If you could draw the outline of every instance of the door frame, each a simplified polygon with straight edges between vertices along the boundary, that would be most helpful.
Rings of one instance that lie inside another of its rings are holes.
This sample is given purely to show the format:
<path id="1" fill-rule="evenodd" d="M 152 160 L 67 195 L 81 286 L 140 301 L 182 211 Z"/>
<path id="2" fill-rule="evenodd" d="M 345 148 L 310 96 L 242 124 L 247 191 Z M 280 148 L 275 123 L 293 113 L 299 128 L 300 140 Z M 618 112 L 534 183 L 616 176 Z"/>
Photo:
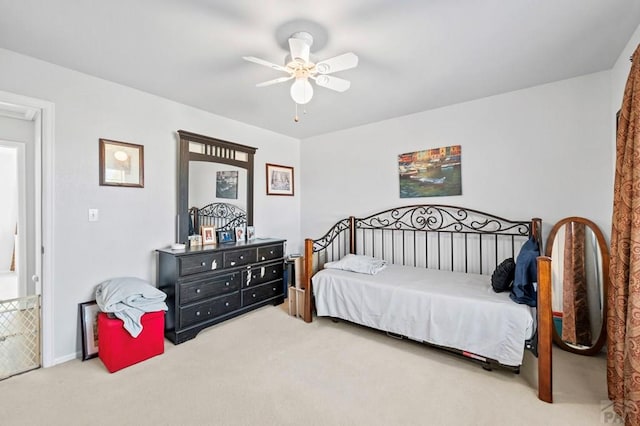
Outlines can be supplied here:
<path id="1" fill-rule="evenodd" d="M 54 234 L 53 230 L 54 216 L 53 202 L 54 198 L 54 164 L 53 159 L 55 136 L 54 120 L 55 106 L 52 102 L 6 92 L 0 90 L 0 110 L 4 111 L 6 115 L 24 119 L 34 123 L 35 164 L 34 165 L 36 193 L 40 193 L 42 197 L 36 197 L 35 203 L 36 213 L 36 248 L 41 247 L 41 256 L 36 255 L 36 270 L 41 272 L 36 285 L 36 292 L 41 295 L 41 362 L 43 367 L 55 366 L 54 335 L 54 293 L 53 289 L 54 263 Z"/>

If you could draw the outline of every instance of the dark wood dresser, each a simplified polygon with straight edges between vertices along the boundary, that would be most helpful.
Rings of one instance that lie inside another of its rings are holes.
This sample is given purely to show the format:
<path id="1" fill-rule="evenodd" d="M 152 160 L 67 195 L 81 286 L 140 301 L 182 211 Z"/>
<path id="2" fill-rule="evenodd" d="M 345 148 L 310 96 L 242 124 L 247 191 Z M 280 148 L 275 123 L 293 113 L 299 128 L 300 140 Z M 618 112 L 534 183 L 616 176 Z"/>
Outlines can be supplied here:
<path id="1" fill-rule="evenodd" d="M 193 338 L 203 329 L 268 304 L 278 305 L 284 302 L 283 280 L 285 240 L 277 239 L 257 239 L 248 242 L 228 243 L 195 247 L 180 250 L 158 249 L 159 257 L 157 279 L 157 287 L 166 293 L 168 309 L 165 319 L 165 336 L 176 345 Z"/>

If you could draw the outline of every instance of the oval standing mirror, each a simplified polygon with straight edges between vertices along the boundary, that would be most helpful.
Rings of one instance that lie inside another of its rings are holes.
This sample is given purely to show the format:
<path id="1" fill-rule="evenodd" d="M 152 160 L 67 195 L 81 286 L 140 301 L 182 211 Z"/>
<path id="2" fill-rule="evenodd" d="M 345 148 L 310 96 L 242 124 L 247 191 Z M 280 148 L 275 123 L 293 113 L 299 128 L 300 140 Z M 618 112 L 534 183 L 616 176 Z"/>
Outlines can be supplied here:
<path id="1" fill-rule="evenodd" d="M 609 253 L 603 235 L 597 226 L 590 220 L 580 217 L 568 217 L 555 224 L 548 237 L 546 248 L 546 255 L 552 258 L 551 270 L 553 329 L 553 340 L 561 348 L 574 353 L 585 355 L 593 355 L 600 351 L 606 339 L 606 297 L 609 263 Z"/>

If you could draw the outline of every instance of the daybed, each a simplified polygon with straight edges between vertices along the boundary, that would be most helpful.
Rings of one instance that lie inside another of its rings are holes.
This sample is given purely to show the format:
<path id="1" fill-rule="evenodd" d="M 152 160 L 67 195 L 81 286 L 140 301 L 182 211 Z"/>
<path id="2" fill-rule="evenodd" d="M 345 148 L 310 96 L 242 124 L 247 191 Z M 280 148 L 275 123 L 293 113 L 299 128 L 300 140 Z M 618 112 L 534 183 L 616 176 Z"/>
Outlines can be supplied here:
<path id="1" fill-rule="evenodd" d="M 391 209 L 362 218 L 351 217 L 340 220 L 320 239 L 305 239 L 305 321 L 312 322 L 313 307 L 318 315 L 341 319 L 426 343 L 457 353 L 482 364 L 487 369 L 496 366 L 507 367 L 518 373 L 526 348 L 538 356 L 539 398 L 551 403 L 551 312 L 548 288 L 538 288 L 538 310 L 511 300 L 508 293 L 497 293 L 492 290 L 490 276 L 499 264 L 507 258 L 517 258 L 522 245 L 530 239 L 536 240 L 542 250 L 541 220 L 513 221 L 471 209 L 442 205 L 414 205 Z M 364 260 L 387 263 L 384 267 L 365 273 L 353 272 L 353 266 Z"/>

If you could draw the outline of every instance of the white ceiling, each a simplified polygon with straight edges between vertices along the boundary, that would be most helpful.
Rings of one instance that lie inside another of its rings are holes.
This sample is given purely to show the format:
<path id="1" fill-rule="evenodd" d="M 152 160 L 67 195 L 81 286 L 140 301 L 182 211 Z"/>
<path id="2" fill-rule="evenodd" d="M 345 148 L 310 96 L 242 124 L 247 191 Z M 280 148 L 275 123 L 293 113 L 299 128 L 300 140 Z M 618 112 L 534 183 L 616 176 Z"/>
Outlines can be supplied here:
<path id="1" fill-rule="evenodd" d="M 302 139 L 316 135 L 611 68 L 640 21 L 640 2 L 636 0 L 357 0 L 328 1 L 282 0 L 0 0 L 0 47 L 34 57 L 135 88 L 240 121 Z M 318 39 L 311 52 L 320 60 L 353 50 L 360 58 L 359 67 L 335 74 L 352 82 L 351 88 L 342 94 L 318 87 L 299 123 L 293 123 L 294 104 L 289 95 L 289 83 L 257 88 L 254 84 L 284 75 L 277 71 L 241 60 L 241 56 L 254 56 L 281 64 L 287 52 L 284 43 L 291 32 L 308 30 Z"/>

